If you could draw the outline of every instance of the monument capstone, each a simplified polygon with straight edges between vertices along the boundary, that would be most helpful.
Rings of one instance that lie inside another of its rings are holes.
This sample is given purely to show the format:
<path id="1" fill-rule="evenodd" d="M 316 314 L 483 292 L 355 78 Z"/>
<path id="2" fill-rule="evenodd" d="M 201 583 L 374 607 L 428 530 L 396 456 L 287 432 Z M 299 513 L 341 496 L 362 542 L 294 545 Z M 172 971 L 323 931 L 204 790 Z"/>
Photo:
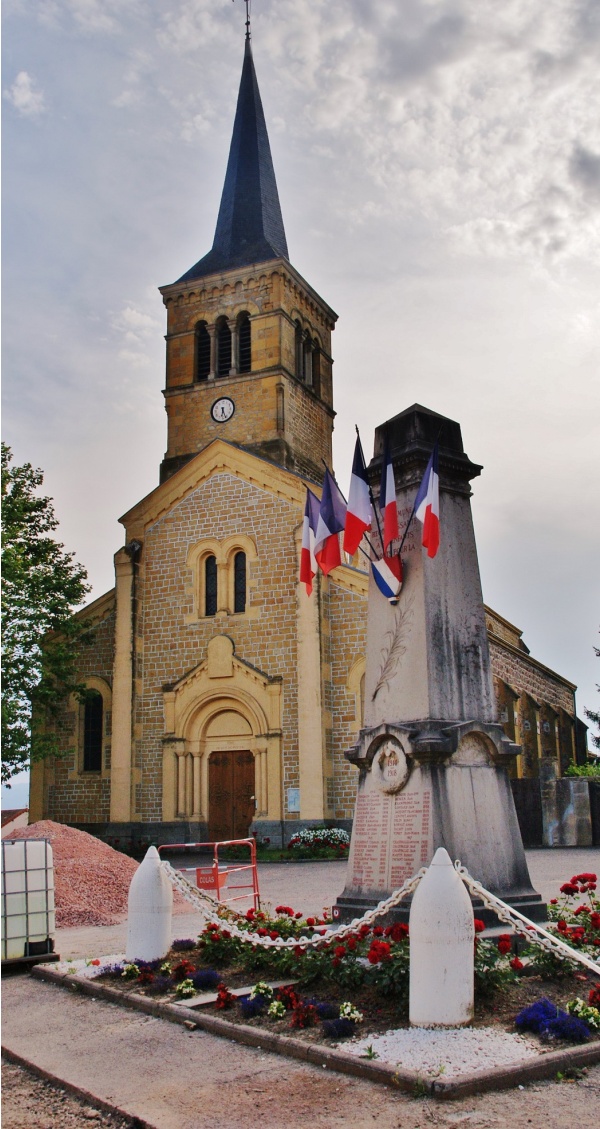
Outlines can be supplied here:
<path id="1" fill-rule="evenodd" d="M 364 723 L 357 742 L 345 755 L 360 770 L 345 890 L 332 910 L 337 920 L 349 920 L 375 905 L 431 860 L 438 847 L 445 848 L 452 859 L 459 859 L 483 886 L 534 920 L 545 920 L 546 908 L 530 881 L 507 770 L 521 750 L 507 738 L 497 716 L 478 563 L 470 504 L 470 481 L 482 472 L 464 453 L 460 425 L 417 404 L 377 428 L 369 477 L 376 494 L 386 437 L 393 459 L 401 536 L 411 516 L 414 500 L 435 442 L 439 435 L 440 506 L 440 547 L 432 560 L 421 547 L 421 525 L 413 520 L 402 550 L 404 581 L 397 604 L 388 601 L 369 577 Z M 494 914 L 475 903 L 476 914 L 490 925 L 498 923 Z M 403 921 L 408 919 L 408 903 L 392 914 Z"/>

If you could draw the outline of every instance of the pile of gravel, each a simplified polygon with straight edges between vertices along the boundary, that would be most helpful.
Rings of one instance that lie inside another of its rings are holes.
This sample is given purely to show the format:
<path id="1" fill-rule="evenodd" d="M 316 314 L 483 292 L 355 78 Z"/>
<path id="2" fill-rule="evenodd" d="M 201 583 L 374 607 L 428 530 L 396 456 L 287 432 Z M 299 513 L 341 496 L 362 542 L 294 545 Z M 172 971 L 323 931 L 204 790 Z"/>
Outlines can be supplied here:
<path id="1" fill-rule="evenodd" d="M 43 820 L 12 832 L 7 836 L 12 839 L 35 838 L 46 838 L 52 846 L 54 866 L 56 921 L 57 927 L 112 925 L 120 922 L 126 917 L 129 886 L 138 866 L 137 862 L 87 833 L 50 820 Z"/>
<path id="2" fill-rule="evenodd" d="M 437 1029 L 407 1028 L 387 1031 L 384 1035 L 341 1043 L 340 1048 L 359 1057 L 371 1056 L 371 1049 L 381 1061 L 416 1072 L 423 1076 L 450 1078 L 507 1065 L 513 1065 L 539 1056 L 540 1050 L 523 1036 L 494 1028 L 467 1028 Z"/>

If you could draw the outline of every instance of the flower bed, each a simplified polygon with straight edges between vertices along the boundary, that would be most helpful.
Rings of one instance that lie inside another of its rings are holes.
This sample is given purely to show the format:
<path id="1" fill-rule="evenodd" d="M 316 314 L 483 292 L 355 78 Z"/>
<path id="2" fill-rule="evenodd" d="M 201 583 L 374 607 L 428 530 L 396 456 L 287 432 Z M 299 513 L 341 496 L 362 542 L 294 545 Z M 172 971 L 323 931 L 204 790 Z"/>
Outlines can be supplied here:
<path id="1" fill-rule="evenodd" d="M 310 1040 L 336 1040 L 360 1033 L 361 1038 L 408 1024 L 409 951 L 408 926 L 401 924 L 370 927 L 365 924 L 336 943 L 335 938 L 314 948 L 262 949 L 244 943 L 228 930 L 231 910 L 221 910 L 222 924 L 208 923 L 199 938 L 177 941 L 164 961 L 111 966 L 98 972 L 120 988 L 193 1004 L 202 992 L 214 993 L 206 1007 L 224 1012 L 231 1021 L 271 1029 L 279 1033 L 292 1032 Z M 507 933 L 494 940 L 482 939 L 483 923 L 476 922 L 475 956 L 476 1026 L 500 1025 L 514 1031 L 515 1018 L 535 1006 L 548 1018 L 547 1004 L 552 1010 L 553 1025 L 541 1018 L 537 1033 L 547 1040 L 564 1041 L 587 1026 L 587 1038 L 600 1034 L 600 980 L 574 963 L 563 962 L 536 944 L 523 944 L 517 956 L 515 938 Z M 556 923 L 550 927 L 555 934 L 594 957 L 598 956 L 600 935 L 599 905 L 595 895 L 595 876 L 579 875 L 563 886 L 551 909 Z M 262 936 L 290 938 L 322 933 L 330 923 L 327 918 L 303 917 L 288 906 L 278 905 L 273 916 L 251 910 L 237 924 Z M 295 981 L 291 986 L 273 988 L 266 981 Z M 241 996 L 232 993 L 247 988 Z"/>

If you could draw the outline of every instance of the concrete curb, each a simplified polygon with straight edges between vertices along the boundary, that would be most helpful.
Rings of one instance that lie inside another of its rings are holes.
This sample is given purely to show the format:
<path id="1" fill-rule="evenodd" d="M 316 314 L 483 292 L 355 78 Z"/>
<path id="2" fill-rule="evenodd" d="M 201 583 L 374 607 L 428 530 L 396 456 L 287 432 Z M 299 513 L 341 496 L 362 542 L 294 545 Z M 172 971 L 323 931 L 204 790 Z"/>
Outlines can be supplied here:
<path id="1" fill-rule="evenodd" d="M 580 1046 L 541 1055 L 538 1060 L 465 1075 L 455 1080 L 431 1079 L 423 1078 L 416 1072 L 374 1061 L 361 1059 L 336 1048 L 307 1043 L 295 1038 L 230 1022 L 219 1017 L 199 1014 L 197 1010 L 179 1005 L 165 1004 L 133 992 L 127 993 L 92 980 L 61 972 L 40 964 L 32 969 L 31 976 L 80 993 L 152 1015 L 189 1028 L 197 1028 L 211 1034 L 244 1044 L 412 1093 L 427 1094 L 440 1100 L 459 1098 L 490 1090 L 505 1089 L 556 1076 L 557 1072 L 600 1062 L 600 1040 Z"/>
<path id="2" fill-rule="evenodd" d="M 51 1083 L 106 1113 L 121 1117 L 127 1121 L 130 1129 L 157 1129 L 154 1125 L 144 1119 L 140 1118 L 76 1085 L 63 1079 L 2 1045 L 1 1050 L 2 1057 L 7 1061 L 23 1068 L 43 1080 Z"/>

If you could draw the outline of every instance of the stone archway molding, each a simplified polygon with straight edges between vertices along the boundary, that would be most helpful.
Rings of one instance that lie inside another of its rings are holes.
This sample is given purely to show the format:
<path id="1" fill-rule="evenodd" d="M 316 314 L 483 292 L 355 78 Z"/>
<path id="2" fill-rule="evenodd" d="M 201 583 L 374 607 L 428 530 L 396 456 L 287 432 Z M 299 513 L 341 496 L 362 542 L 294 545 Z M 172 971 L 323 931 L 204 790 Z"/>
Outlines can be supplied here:
<path id="1" fill-rule="evenodd" d="M 168 822 L 182 818 L 205 823 L 208 817 L 208 760 L 213 751 L 249 749 L 255 758 L 256 772 L 256 817 L 271 820 L 282 819 L 281 713 L 282 703 L 282 678 L 269 676 L 236 656 L 233 640 L 227 635 L 216 635 L 208 643 L 206 659 L 173 684 L 163 687 L 165 733 L 163 739 L 163 821 Z"/>

